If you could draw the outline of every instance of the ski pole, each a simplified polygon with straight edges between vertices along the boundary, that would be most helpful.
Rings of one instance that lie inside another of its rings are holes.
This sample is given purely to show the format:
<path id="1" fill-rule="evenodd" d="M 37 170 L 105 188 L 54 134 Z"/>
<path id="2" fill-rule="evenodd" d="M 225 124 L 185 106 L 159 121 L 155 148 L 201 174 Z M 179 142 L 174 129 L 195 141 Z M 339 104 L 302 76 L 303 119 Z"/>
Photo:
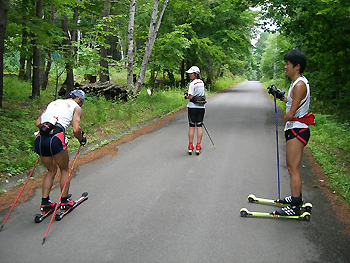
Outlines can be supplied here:
<path id="1" fill-rule="evenodd" d="M 58 207 L 58 206 L 61 201 L 62 196 L 65 189 L 67 185 L 71 175 L 77 159 L 77 157 L 80 151 L 82 146 L 80 146 L 74 158 L 73 163 L 70 169 L 69 174 L 61 191 L 61 193 L 55 207 L 55 209 L 52 216 L 48 226 L 46 230 L 45 235 L 43 239 L 42 246 L 45 243 L 46 239 L 47 236 L 53 220 L 56 214 Z"/>
<path id="2" fill-rule="evenodd" d="M 216 148 L 216 147 L 207 129 L 203 121 L 203 127 L 204 127 L 207 134 L 214 148 Z"/>
<path id="3" fill-rule="evenodd" d="M 275 116 L 276 133 L 276 137 L 277 155 L 277 162 L 278 180 L 278 197 L 280 200 L 280 177 L 279 160 L 279 151 L 278 134 L 278 124 L 277 111 L 276 94 L 275 92 L 274 94 L 274 98 Z"/>
<path id="4" fill-rule="evenodd" d="M 33 174 L 40 160 L 40 156 L 35 163 L 31 171 L 27 177 L 26 180 L 21 188 L 19 193 L 14 203 L 8 213 L 6 217 L 2 223 L 0 230 L 0 232 L 1 232 L 9 217 L 12 211 L 17 203 L 27 184 L 30 178 Z"/>

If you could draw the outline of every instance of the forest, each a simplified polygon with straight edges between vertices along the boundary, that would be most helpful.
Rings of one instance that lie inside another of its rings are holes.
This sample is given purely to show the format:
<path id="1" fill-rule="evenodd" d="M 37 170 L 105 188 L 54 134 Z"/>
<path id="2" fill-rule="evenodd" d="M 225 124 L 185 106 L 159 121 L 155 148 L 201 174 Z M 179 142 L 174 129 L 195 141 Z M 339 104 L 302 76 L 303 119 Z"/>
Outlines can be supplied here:
<path id="1" fill-rule="evenodd" d="M 266 0 L 262 1 L 252 0 L 154 0 L 150 1 L 140 0 L 46 0 L 0 0 L 0 96 L 1 130 L 11 133 L 11 129 L 5 125 L 10 122 L 20 133 L 39 112 L 49 100 L 65 95 L 77 86 L 91 92 L 89 113 L 94 110 L 95 119 L 87 123 L 85 128 L 92 133 L 110 133 L 107 127 L 101 132 L 107 121 L 113 121 L 111 116 L 120 119 L 124 111 L 126 119 L 133 117 L 137 123 L 142 118 L 136 114 L 159 105 L 161 96 L 172 96 L 172 100 L 179 99 L 188 82 L 185 72 L 191 65 L 197 65 L 209 91 L 224 88 L 220 81 L 226 81 L 224 87 L 231 80 L 259 80 L 266 86 L 274 83 L 280 88 L 287 90 L 290 84 L 284 73 L 284 53 L 293 48 L 299 48 L 307 57 L 306 76 L 309 80 L 312 91 L 312 111 L 321 114 L 326 114 L 343 126 L 342 130 L 348 130 L 350 119 L 350 2 L 345 0 Z M 29 153 L 32 143 L 28 140 L 20 145 L 14 137 L 10 144 L 1 137 L 0 156 L 18 155 L 18 151 Z M 10 170 L 15 173 L 28 168 L 35 157 L 31 157 L 17 169 L 10 160 L 3 161 L 0 168 L 2 176 Z M 145 87 L 150 89 L 155 95 L 151 104 L 143 104 Z M 116 112 L 100 100 L 111 99 L 123 110 Z M 184 102 L 178 102 L 172 109 L 159 107 L 153 114 L 158 114 L 181 106 Z M 350 149 L 346 149 L 345 156 L 349 155 Z M 127 100 L 134 104 L 128 107 Z M 107 91 L 104 99 L 100 95 Z M 22 136 L 29 136 L 24 131 Z M 19 122 L 13 121 L 21 118 Z"/>

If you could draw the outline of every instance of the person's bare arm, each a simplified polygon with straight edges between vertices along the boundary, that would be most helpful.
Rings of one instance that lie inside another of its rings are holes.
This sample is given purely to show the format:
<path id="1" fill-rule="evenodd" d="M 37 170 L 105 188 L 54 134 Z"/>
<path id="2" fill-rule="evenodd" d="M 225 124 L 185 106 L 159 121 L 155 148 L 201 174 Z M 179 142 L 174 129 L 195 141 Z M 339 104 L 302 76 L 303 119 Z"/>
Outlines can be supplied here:
<path id="1" fill-rule="evenodd" d="M 82 115 L 82 111 L 80 107 L 78 105 L 74 110 L 72 122 L 73 129 L 73 133 L 76 138 L 80 141 L 82 140 L 82 131 L 80 125 L 80 119 Z"/>
<path id="2" fill-rule="evenodd" d="M 301 81 L 299 81 L 294 87 L 291 95 L 293 99 L 292 104 L 290 111 L 285 114 L 284 116 L 284 120 L 288 121 L 294 118 L 295 113 L 297 110 L 299 106 L 301 101 L 305 98 L 307 91 L 305 83 Z"/>
<path id="3" fill-rule="evenodd" d="M 42 115 L 46 110 L 44 110 L 43 113 L 37 118 L 36 123 L 36 125 L 39 129 L 41 126 L 41 117 Z"/>

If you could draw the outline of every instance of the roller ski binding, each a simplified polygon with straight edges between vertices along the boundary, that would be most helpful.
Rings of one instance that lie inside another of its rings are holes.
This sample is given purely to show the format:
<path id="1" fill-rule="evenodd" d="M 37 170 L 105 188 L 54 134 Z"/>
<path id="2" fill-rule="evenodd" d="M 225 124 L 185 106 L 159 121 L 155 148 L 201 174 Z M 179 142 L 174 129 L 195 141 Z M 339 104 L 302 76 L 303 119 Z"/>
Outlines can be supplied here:
<path id="1" fill-rule="evenodd" d="M 66 215 L 72 211 L 82 203 L 88 199 L 88 192 L 84 192 L 79 199 L 75 201 L 69 200 L 66 201 L 68 202 L 62 203 L 60 205 L 60 209 L 61 211 L 55 215 L 55 220 L 58 221 L 62 220 Z"/>

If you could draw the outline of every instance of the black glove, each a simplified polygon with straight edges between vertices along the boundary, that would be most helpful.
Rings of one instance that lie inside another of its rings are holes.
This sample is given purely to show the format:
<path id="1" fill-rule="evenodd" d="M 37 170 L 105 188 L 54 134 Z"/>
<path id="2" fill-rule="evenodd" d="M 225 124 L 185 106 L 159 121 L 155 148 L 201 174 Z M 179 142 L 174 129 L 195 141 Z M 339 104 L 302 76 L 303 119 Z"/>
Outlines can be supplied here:
<path id="1" fill-rule="evenodd" d="M 188 91 L 187 89 L 184 93 L 184 99 L 187 99 L 188 95 Z"/>
<path id="2" fill-rule="evenodd" d="M 275 97 L 281 100 L 283 100 L 285 96 L 285 92 L 284 90 L 280 90 L 274 85 L 272 85 L 267 88 L 268 89 L 268 93 L 272 95 L 277 96 Z"/>
<path id="3" fill-rule="evenodd" d="M 84 136 L 84 132 L 82 131 L 81 133 L 82 137 L 83 138 L 79 141 L 81 146 L 85 146 L 86 142 L 87 142 L 87 138 Z"/>

